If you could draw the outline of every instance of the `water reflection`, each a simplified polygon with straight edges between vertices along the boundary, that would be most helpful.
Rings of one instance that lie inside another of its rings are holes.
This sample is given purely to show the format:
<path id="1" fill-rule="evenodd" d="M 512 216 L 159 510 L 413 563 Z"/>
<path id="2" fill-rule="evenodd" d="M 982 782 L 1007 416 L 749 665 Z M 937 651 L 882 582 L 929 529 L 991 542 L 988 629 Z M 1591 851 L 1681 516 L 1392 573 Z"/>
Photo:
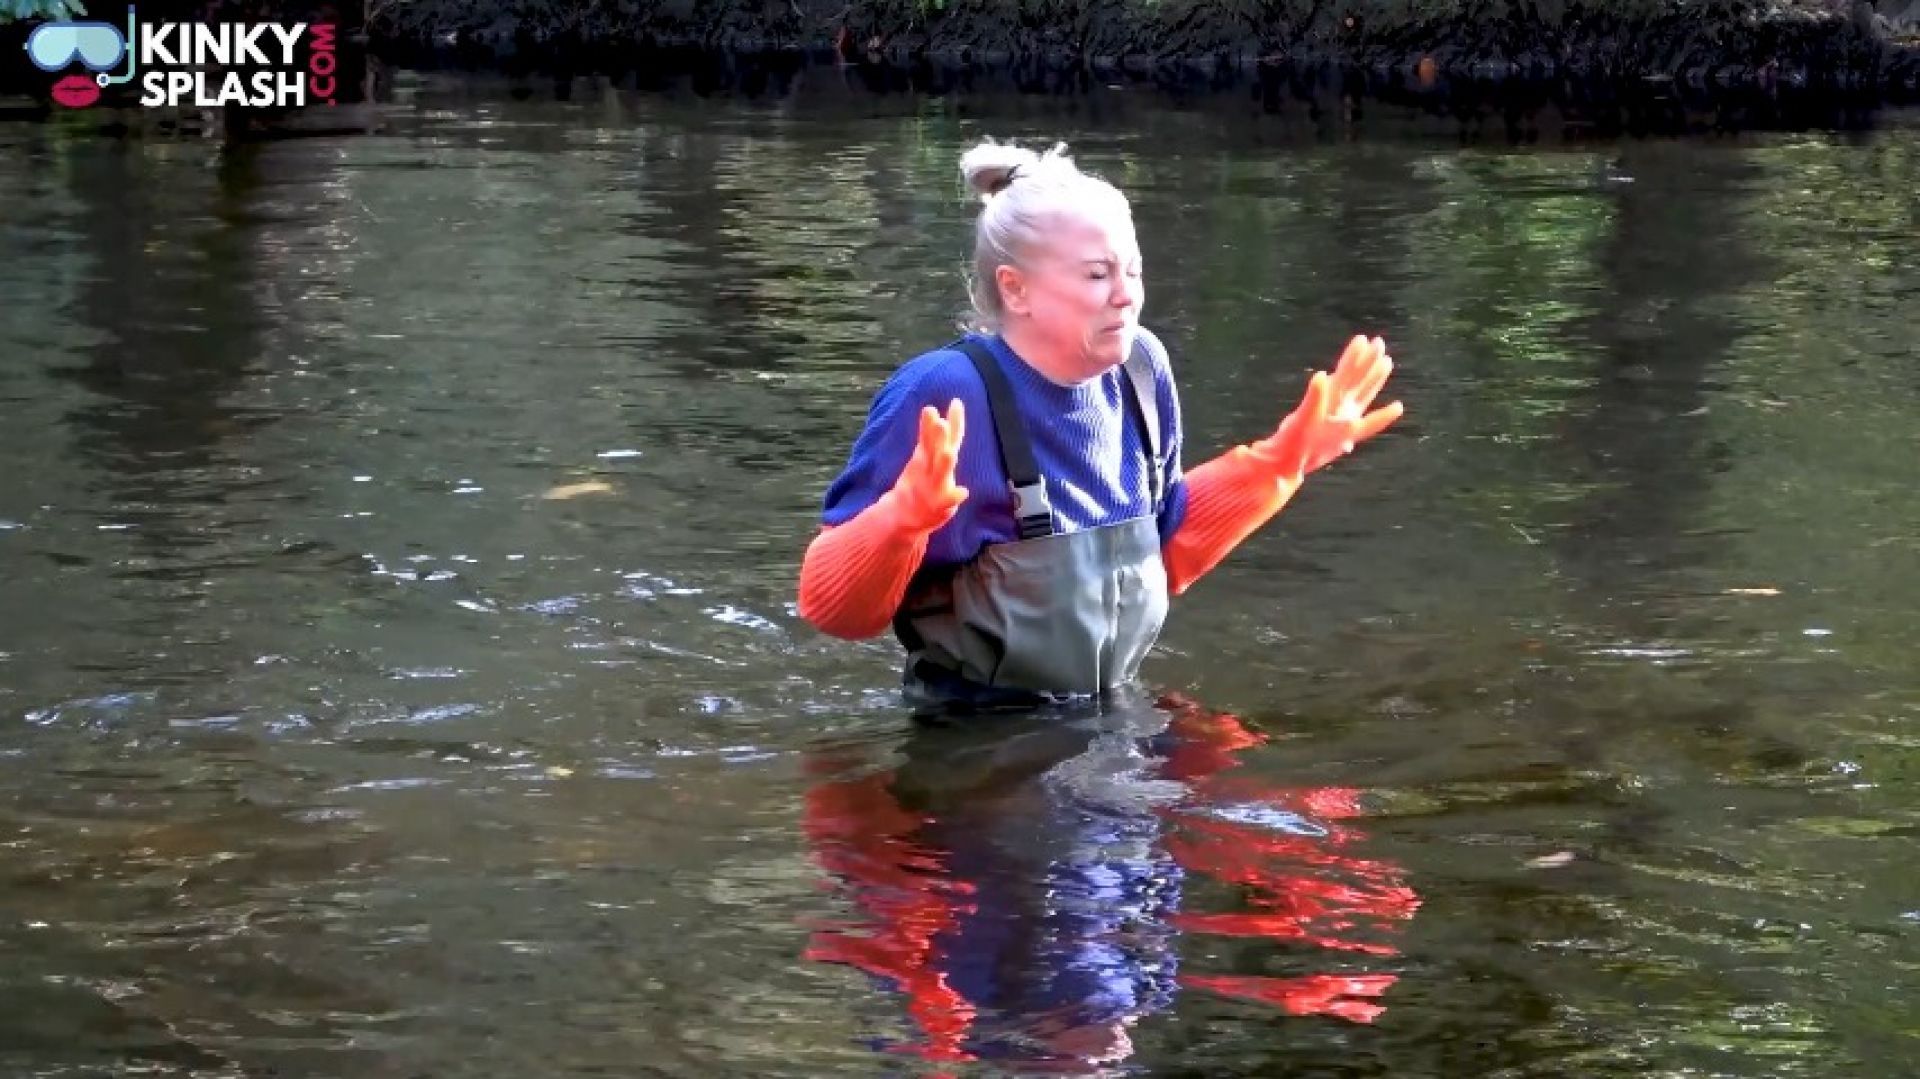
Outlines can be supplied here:
<path id="1" fill-rule="evenodd" d="M 1398 865 L 1364 856 L 1359 792 L 1346 787 L 1291 788 L 1237 772 L 1243 753 L 1268 741 L 1235 717 L 1170 696 L 1130 698 L 1086 714 L 1006 717 L 952 724 L 921 722 L 887 762 L 868 751 L 833 748 L 811 753 L 804 825 L 816 862 L 842 884 L 857 913 L 813 932 L 807 957 L 864 970 L 900 996 L 916 1033 L 875 1046 L 944 1062 L 985 1061 L 1022 1071 L 1092 1074 L 1132 1058 L 1136 1025 L 1172 1007 L 1180 989 L 1204 991 L 1301 1015 L 1370 1023 L 1386 1009 L 1398 934 L 1420 905 Z M 1261 955 L 1240 949 L 1228 965 L 1182 961 L 1210 940 L 1262 941 Z"/>
<path id="2" fill-rule="evenodd" d="M 245 431 L 247 419 L 229 404 L 231 393 L 252 371 L 265 342 L 269 320 L 255 299 L 254 284 L 262 275 L 251 248 L 257 224 L 249 215 L 263 181 L 253 154 L 225 154 L 205 170 L 171 168 L 164 183 L 146 177 L 151 166 L 127 153 L 83 152 L 74 156 L 75 190 L 85 203 L 71 219 L 72 241 L 85 252 L 89 264 L 88 285 L 78 296 L 76 316 L 97 333 L 80 366 L 54 368 L 52 373 L 93 391 L 69 419 L 77 452 L 124 486 L 115 493 L 128 502 L 161 503 L 168 481 L 206 475 L 207 467 L 225 463 L 222 445 Z M 158 518 L 143 533 L 162 546 L 178 541 Z M 190 484 L 193 493 L 218 496 L 204 484 Z"/>
<path id="3" fill-rule="evenodd" d="M 1722 376 L 1722 365 L 1748 330 L 1730 312 L 1727 300 L 1750 289 L 1768 272 L 1768 257 L 1749 244 L 1732 218 L 1753 166 L 1737 154 L 1686 153 L 1660 144 L 1624 147 L 1610 166 L 1623 182 L 1609 184 L 1612 227 L 1593 260 L 1605 281 L 1576 337 L 1593 343 L 1595 363 L 1559 428 L 1559 452 L 1569 459 L 1567 472 L 1584 477 L 1570 519 L 1549 530 L 1563 563 L 1578 582 L 1611 609 L 1622 630 L 1642 639 L 1663 629 L 1636 610 L 1651 578 L 1671 586 L 1675 573 L 1709 563 L 1717 536 L 1699 534 L 1698 521 L 1730 459 L 1729 446 L 1713 438 L 1705 421 Z M 1675 296 L 1668 283 L 1684 267 L 1691 283 L 1687 296 Z M 1624 578 L 1629 603 L 1618 602 Z"/>

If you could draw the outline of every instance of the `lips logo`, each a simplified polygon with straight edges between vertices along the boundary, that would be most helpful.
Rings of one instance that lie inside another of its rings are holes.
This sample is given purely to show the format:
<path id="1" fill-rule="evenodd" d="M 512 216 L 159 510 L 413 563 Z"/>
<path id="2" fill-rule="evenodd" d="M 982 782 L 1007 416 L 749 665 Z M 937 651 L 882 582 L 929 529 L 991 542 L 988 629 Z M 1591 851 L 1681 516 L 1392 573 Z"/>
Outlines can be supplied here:
<path id="1" fill-rule="evenodd" d="M 62 106 L 80 108 L 95 104 L 104 86 L 131 79 L 131 72 L 118 78 L 104 74 L 118 65 L 127 54 L 127 38 L 118 27 L 106 23 L 61 21 L 42 24 L 31 33 L 25 47 L 31 62 L 43 71 L 59 72 L 77 62 L 99 75 L 70 74 L 59 79 L 52 88 L 52 98 Z M 129 8 L 130 28 L 133 11 Z"/>

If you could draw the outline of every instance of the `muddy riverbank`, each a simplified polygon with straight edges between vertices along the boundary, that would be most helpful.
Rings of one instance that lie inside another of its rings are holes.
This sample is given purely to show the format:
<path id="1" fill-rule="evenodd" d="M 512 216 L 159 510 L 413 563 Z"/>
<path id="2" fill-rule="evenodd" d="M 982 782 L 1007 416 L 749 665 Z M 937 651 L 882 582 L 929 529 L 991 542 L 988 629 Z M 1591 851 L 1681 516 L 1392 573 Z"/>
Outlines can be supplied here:
<path id="1" fill-rule="evenodd" d="M 372 7 L 368 22 L 376 52 L 397 62 L 645 75 L 672 68 L 762 69 L 823 62 L 858 70 L 871 79 L 899 79 L 934 85 L 981 78 L 1004 80 L 1021 90 L 1071 90 L 1087 85 L 1139 81 L 1190 88 L 1238 85 L 1279 73 L 1362 82 L 1366 91 L 1471 97 L 1495 88 L 1524 95 L 1544 88 L 1585 97 L 1653 94 L 1701 100 L 1771 97 L 1882 102 L 1920 99 L 1920 0 L 1736 0 L 1708 5 L 1662 0 L 1583 3 L 1554 0 L 1344 0 L 705 0 L 627 0 L 617 3 L 558 0 L 418 0 Z"/>

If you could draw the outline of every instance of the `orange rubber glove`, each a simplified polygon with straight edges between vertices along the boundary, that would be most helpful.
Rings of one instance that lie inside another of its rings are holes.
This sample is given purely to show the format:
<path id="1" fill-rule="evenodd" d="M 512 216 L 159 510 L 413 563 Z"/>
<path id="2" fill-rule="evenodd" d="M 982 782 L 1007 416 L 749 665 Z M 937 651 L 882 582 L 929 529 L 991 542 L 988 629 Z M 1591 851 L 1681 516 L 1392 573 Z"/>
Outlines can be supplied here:
<path id="1" fill-rule="evenodd" d="M 1368 412 L 1393 367 L 1382 340 L 1356 337 L 1348 344 L 1331 377 L 1324 371 L 1314 373 L 1302 402 L 1267 439 L 1234 448 L 1187 473 L 1188 509 L 1180 529 L 1162 549 L 1172 594 L 1179 595 L 1282 509 L 1311 472 L 1322 468 L 1391 425 L 1404 411 L 1399 402 Z"/>
<path id="2" fill-rule="evenodd" d="M 871 506 L 840 526 L 824 528 L 808 547 L 800 574 L 798 607 L 801 617 L 824 633 L 852 640 L 873 637 L 888 628 L 925 553 L 930 535 L 951 520 L 970 492 L 954 483 L 957 456 L 964 434 L 964 405 L 955 398 L 943 418 L 931 405 L 922 408 L 918 445 L 892 488 Z"/>

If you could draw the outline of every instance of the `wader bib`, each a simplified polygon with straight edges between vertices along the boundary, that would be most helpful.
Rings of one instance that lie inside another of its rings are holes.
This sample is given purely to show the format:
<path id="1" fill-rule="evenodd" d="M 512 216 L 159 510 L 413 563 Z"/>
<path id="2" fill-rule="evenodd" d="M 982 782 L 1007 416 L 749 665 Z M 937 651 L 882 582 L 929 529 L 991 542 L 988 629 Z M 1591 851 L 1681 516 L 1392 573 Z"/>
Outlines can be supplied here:
<path id="1" fill-rule="evenodd" d="M 993 355 L 977 341 L 964 339 L 951 346 L 967 355 L 984 381 L 1001 456 L 1012 487 L 1019 540 L 989 545 L 968 564 L 924 570 L 912 580 L 893 625 L 907 653 L 905 685 L 917 702 L 963 707 L 1031 707 L 1065 698 L 1102 693 L 1131 681 L 1164 625 L 1169 597 L 1157 520 L 1165 495 L 1157 405 L 1151 366 L 1143 344 L 1137 341 L 1124 367 L 1123 394 L 1147 452 L 1151 505 L 1148 515 L 1080 532 L 1059 532 L 1010 382 Z"/>

